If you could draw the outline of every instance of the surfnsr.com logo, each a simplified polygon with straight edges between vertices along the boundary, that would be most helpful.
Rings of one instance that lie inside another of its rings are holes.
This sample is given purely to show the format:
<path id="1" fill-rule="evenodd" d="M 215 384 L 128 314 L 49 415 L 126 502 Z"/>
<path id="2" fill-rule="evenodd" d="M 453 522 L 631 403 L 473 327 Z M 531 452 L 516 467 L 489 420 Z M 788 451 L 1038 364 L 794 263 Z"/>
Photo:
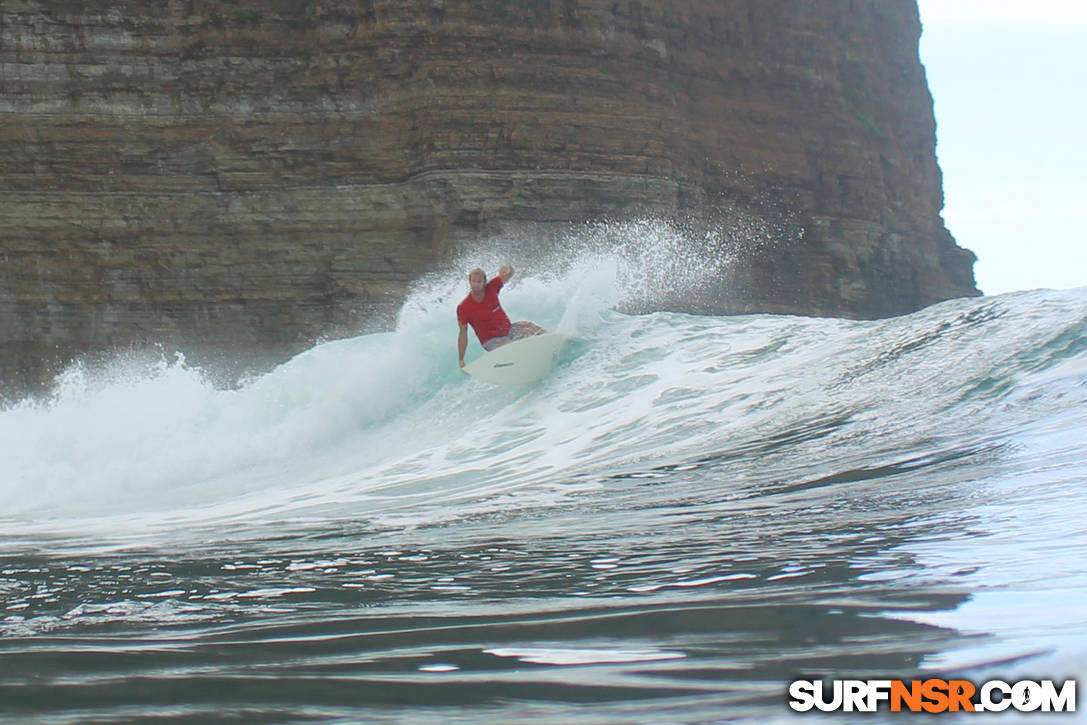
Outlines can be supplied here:
<path id="1" fill-rule="evenodd" d="M 966 680 L 847 680 L 794 680 L 789 687 L 789 706 L 800 713 L 815 710 L 826 712 L 875 712 L 882 709 L 894 712 L 1000 712 L 1011 709 L 1021 712 L 1076 712 L 1076 680 L 1069 680 L 1059 683 L 1052 680 L 1008 682 L 993 680 L 978 685 Z"/>

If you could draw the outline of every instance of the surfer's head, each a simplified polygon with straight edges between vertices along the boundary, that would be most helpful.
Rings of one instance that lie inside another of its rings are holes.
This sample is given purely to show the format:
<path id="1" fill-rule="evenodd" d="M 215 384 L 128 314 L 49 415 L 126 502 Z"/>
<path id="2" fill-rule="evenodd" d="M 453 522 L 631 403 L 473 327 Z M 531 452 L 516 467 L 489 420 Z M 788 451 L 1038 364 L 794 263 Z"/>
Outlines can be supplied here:
<path id="1" fill-rule="evenodd" d="M 469 281 L 472 292 L 479 293 L 483 293 L 486 283 L 486 272 L 480 268 L 474 268 L 469 274 Z"/>

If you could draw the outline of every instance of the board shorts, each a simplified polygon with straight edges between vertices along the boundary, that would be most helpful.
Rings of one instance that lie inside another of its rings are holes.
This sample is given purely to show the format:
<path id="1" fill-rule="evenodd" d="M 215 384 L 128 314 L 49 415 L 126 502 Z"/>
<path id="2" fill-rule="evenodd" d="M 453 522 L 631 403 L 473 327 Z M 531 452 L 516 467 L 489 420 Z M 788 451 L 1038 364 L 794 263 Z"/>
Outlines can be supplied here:
<path id="1" fill-rule="evenodd" d="M 489 352 L 507 343 L 528 337 L 533 336 L 532 327 L 533 323 L 522 321 L 511 323 L 510 332 L 505 336 L 492 338 L 482 343 L 482 347 Z"/>

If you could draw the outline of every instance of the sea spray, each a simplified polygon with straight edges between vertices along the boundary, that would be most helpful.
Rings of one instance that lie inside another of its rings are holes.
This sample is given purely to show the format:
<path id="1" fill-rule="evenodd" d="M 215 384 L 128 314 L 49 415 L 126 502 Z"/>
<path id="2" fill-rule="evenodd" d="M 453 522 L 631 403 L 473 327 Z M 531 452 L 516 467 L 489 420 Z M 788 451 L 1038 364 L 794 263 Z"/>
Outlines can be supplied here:
<path id="1" fill-rule="evenodd" d="M 503 303 L 513 318 L 527 318 L 589 346 L 614 335 L 614 309 L 668 298 L 675 291 L 712 283 L 729 259 L 704 238 L 692 241 L 668 223 L 645 221 L 585 226 L 574 231 L 544 258 L 503 258 L 490 245 L 449 264 L 445 272 L 429 275 L 413 286 L 392 332 L 324 342 L 234 389 L 217 389 L 208 374 L 162 351 L 157 359 L 117 357 L 110 365 L 73 364 L 61 377 L 49 401 L 19 403 L 0 413 L 1 493 L 10 501 L 2 514 L 101 514 L 199 507 L 268 490 L 267 480 L 279 479 L 289 470 L 300 486 L 317 478 L 353 480 L 354 490 L 373 486 L 361 473 L 429 445 L 446 446 L 449 428 L 458 428 L 464 397 L 484 395 L 501 405 L 524 391 L 479 391 L 459 373 L 455 360 L 455 305 L 464 296 L 466 271 L 478 264 L 512 262 L 518 267 L 514 282 L 502 294 Z M 403 427 L 424 406 L 423 421 Z M 469 357 L 480 352 L 473 341 Z"/>
<path id="2" fill-rule="evenodd" d="M 658 309 L 692 291 L 704 291 L 721 285 L 722 277 L 744 252 L 764 243 L 765 230 L 755 234 L 749 230 L 732 229 L 727 234 L 717 230 L 694 231 L 663 219 L 643 218 L 621 221 L 607 221 L 572 225 L 565 234 L 537 238 L 506 235 L 482 240 L 460 252 L 437 272 L 424 277 L 421 287 L 436 290 L 451 279 L 458 281 L 453 290 L 441 298 L 453 297 L 464 288 L 468 271 L 478 266 L 493 275 L 502 263 L 520 261 L 518 268 L 550 284 L 558 282 L 577 283 L 579 271 L 593 266 L 612 269 L 610 305 L 642 306 L 647 310 Z"/>

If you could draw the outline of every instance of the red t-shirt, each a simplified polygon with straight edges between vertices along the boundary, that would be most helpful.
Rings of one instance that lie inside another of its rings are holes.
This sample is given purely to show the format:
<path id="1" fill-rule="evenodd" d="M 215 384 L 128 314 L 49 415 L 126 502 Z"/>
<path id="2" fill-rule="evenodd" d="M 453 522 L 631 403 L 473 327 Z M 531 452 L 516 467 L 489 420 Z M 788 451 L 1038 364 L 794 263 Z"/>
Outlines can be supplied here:
<path id="1" fill-rule="evenodd" d="M 498 292 L 504 284 L 500 277 L 495 277 L 485 285 L 483 300 L 477 302 L 470 294 L 458 305 L 457 310 L 459 324 L 470 324 L 473 328 L 482 344 L 491 339 L 508 335 L 511 327 L 511 322 L 499 303 Z"/>

